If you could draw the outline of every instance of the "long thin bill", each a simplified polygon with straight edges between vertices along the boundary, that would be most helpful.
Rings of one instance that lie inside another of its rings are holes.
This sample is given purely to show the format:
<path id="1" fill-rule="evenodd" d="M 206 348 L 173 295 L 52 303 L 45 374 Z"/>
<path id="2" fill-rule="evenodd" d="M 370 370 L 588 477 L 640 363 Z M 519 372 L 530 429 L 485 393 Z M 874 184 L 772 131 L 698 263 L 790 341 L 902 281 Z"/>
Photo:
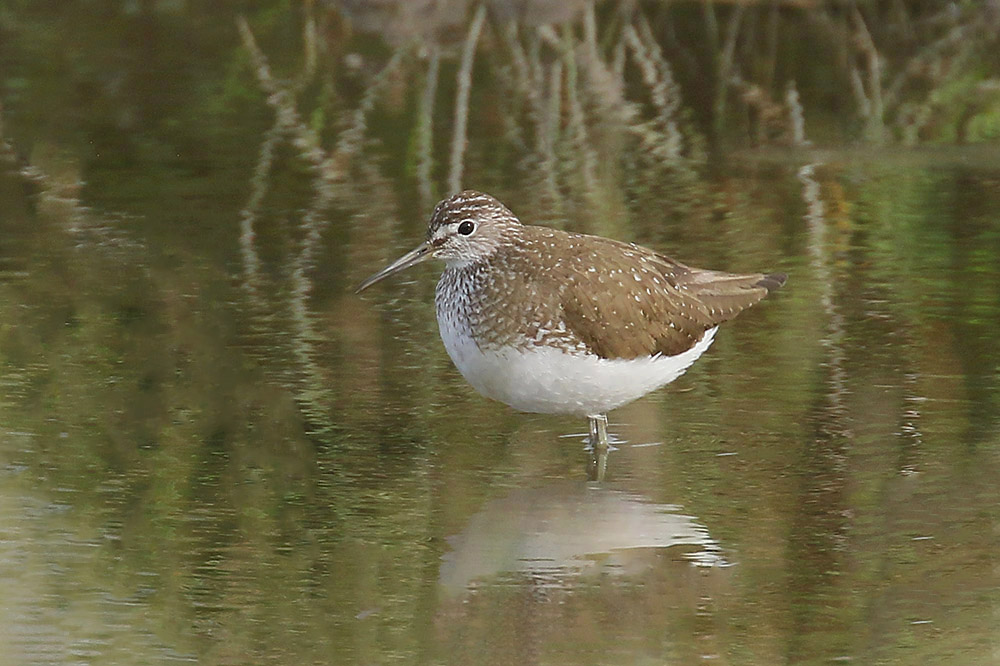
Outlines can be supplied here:
<path id="1" fill-rule="evenodd" d="M 378 272 L 369 277 L 360 284 L 354 292 L 359 293 L 370 286 L 383 279 L 412 266 L 432 258 L 431 247 L 428 243 L 424 242 L 413 250 L 402 256 Z"/>

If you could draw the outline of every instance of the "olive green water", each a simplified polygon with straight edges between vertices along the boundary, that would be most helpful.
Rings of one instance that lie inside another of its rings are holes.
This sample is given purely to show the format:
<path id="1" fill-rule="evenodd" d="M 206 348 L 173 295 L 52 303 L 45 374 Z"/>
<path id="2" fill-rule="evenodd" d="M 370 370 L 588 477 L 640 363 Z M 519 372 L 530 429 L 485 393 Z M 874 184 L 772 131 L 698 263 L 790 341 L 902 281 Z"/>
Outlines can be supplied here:
<path id="1" fill-rule="evenodd" d="M 356 297 L 355 284 L 419 241 L 432 203 L 448 189 L 458 55 L 445 53 L 429 126 L 415 131 L 434 56 L 423 52 L 378 79 L 396 48 L 354 25 L 350 40 L 336 11 L 320 16 L 330 42 L 313 77 L 304 74 L 301 7 L 279 3 L 248 18 L 281 86 L 302 77 L 294 105 L 300 122 L 278 130 L 231 10 L 167 2 L 50 7 L 21 2 L 2 11 L 3 137 L 7 142 L 0 171 L 0 663 L 7 664 L 825 664 L 1000 664 L 1000 164 L 995 147 L 749 149 L 663 171 L 643 168 L 635 147 L 611 129 L 591 125 L 594 161 L 548 170 L 544 158 L 574 162 L 557 148 L 525 165 L 534 139 L 512 136 L 488 66 L 475 71 L 462 184 L 492 191 L 524 219 L 639 241 L 700 267 L 789 272 L 788 285 L 722 329 L 710 351 L 676 383 L 610 415 L 617 443 L 602 483 L 589 482 L 583 419 L 520 414 L 475 394 L 453 368 L 438 339 L 431 300 L 438 267 L 422 266 Z M 323 154 L 307 155 L 311 135 Z"/>

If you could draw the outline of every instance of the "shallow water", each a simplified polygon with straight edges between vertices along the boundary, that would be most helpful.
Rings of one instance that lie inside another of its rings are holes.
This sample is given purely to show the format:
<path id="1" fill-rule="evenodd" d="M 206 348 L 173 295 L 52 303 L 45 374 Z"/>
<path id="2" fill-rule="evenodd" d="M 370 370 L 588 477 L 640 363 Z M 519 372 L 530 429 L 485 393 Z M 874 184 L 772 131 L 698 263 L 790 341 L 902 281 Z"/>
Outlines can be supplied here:
<path id="1" fill-rule="evenodd" d="M 136 16 L 62 24 L 82 45 L 58 68 L 35 61 L 29 32 L 6 46 L 5 161 L 0 167 L 0 647 L 4 663 L 111 663 L 756 664 L 789 663 L 1000 664 L 1000 352 L 1000 166 L 993 151 L 975 148 L 754 150 L 723 155 L 714 167 L 624 177 L 612 169 L 587 190 L 558 199 L 510 154 L 489 160 L 495 117 L 473 113 L 463 183 L 494 192 L 524 219 L 642 242 L 700 267 L 789 272 L 787 286 L 721 329 L 711 350 L 677 382 L 610 415 L 616 442 L 603 482 L 589 482 L 583 419 L 521 414 L 476 395 L 452 367 L 439 341 L 431 303 L 437 267 L 423 265 L 356 297 L 353 286 L 421 239 L 434 191 L 446 191 L 447 139 L 440 139 L 428 181 L 413 166 L 412 138 L 403 135 L 422 88 L 402 74 L 382 91 L 355 152 L 330 150 L 365 99 L 356 71 L 341 72 L 342 119 L 306 118 L 338 163 L 316 166 L 293 129 L 267 134 L 273 119 L 239 39 L 234 16 L 212 9 L 193 24 L 168 4 L 141 32 Z M 256 16 L 262 49 L 288 77 L 300 55 L 297 28 Z M 117 20 L 146 37 L 121 46 L 112 38 Z M 363 58 L 383 47 L 357 36 Z M 452 110 L 433 111 L 442 136 Z M 26 12 L 18 28 L 47 18 Z M 331 94 L 317 83 L 302 98 Z"/>

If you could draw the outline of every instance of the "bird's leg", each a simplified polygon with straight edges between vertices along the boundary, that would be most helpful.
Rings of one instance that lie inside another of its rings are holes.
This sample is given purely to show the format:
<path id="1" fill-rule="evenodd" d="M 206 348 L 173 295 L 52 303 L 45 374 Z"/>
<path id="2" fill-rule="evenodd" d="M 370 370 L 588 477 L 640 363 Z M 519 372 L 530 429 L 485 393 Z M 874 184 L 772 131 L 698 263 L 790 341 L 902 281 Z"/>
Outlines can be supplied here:
<path id="1" fill-rule="evenodd" d="M 607 417 L 603 414 L 588 416 L 589 424 L 589 440 L 590 462 L 588 466 L 588 476 L 591 481 L 604 481 L 606 471 L 609 446 L 607 431 Z"/>
<path id="2" fill-rule="evenodd" d="M 589 423 L 589 443 L 593 450 L 606 452 L 609 448 L 609 443 L 607 433 L 607 425 L 608 423 L 606 414 L 588 415 Z"/>
<path id="3" fill-rule="evenodd" d="M 590 449 L 590 457 L 587 467 L 588 481 L 604 482 L 606 475 L 607 467 L 608 449 L 601 450 Z"/>

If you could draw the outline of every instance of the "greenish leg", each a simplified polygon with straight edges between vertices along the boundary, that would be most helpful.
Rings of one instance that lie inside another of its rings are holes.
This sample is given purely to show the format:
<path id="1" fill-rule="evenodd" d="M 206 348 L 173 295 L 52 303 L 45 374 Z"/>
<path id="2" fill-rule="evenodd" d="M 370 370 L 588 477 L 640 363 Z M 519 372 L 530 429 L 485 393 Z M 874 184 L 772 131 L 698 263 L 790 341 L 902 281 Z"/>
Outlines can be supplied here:
<path id="1" fill-rule="evenodd" d="M 590 435 L 589 439 L 590 459 L 588 466 L 588 476 L 591 481 L 604 482 L 607 466 L 608 453 L 610 448 L 607 433 L 607 416 L 602 414 L 588 417 Z"/>
<path id="2" fill-rule="evenodd" d="M 607 427 L 608 423 L 606 414 L 589 415 L 589 431 L 590 433 L 589 442 L 592 448 L 597 451 L 606 451 L 610 448 L 607 434 Z"/>

